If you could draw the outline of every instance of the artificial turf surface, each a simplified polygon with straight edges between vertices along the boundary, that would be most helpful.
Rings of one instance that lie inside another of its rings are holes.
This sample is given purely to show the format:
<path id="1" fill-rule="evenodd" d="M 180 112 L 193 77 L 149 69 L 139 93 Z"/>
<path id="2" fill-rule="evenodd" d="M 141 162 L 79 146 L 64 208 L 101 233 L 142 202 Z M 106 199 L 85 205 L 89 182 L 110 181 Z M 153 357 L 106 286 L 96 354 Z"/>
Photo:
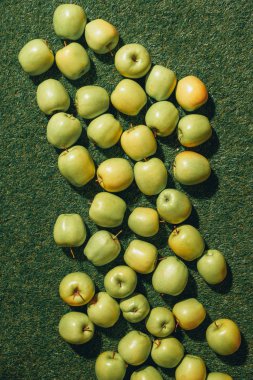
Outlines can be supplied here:
<path id="1" fill-rule="evenodd" d="M 194 211 L 188 221 L 199 229 L 205 239 L 207 247 L 219 249 L 225 254 L 229 267 L 229 276 L 221 286 L 209 287 L 198 275 L 195 262 L 188 265 L 191 274 L 187 289 L 178 297 L 161 297 L 152 290 L 151 275 L 139 276 L 138 290 L 147 295 L 152 306 L 165 305 L 172 306 L 177 301 L 191 296 L 195 297 L 206 306 L 208 317 L 198 329 L 190 332 L 177 331 L 175 335 L 182 341 L 188 353 L 199 355 L 205 360 L 208 370 L 228 372 L 236 380 L 253 380 L 252 355 L 252 249 L 252 133 L 250 129 L 250 113 L 252 109 L 252 73 L 251 68 L 252 2 L 245 0 L 238 1 L 170 0 L 94 1 L 89 0 L 74 2 L 83 5 L 90 19 L 103 18 L 113 23 L 120 30 L 120 45 L 134 42 L 143 44 L 150 52 L 153 63 L 165 65 L 175 71 L 179 79 L 189 74 L 198 76 L 206 83 L 211 99 L 200 111 L 210 118 L 214 131 L 212 139 L 196 150 L 209 157 L 213 170 L 211 178 L 205 184 L 192 187 L 182 187 L 172 179 L 172 162 L 177 152 L 183 150 L 175 136 L 159 140 L 158 156 L 163 159 L 170 173 L 167 187 L 175 187 L 189 194 L 194 206 Z M 144 324 L 131 325 L 121 318 L 112 329 L 97 328 L 94 339 L 89 343 L 80 347 L 71 346 L 60 339 L 57 329 L 59 318 L 71 309 L 58 297 L 58 285 L 65 274 L 80 270 L 89 273 L 95 280 L 97 289 L 103 290 L 103 276 L 115 263 L 97 269 L 83 257 L 82 249 L 76 250 L 77 259 L 73 260 L 68 253 L 55 245 L 52 235 L 54 222 L 60 213 L 76 212 L 83 216 L 90 235 L 98 229 L 88 218 L 89 202 L 100 189 L 94 180 L 79 192 L 70 186 L 59 173 L 57 166 L 58 152 L 46 141 L 46 126 L 48 118 L 39 111 L 36 102 L 36 87 L 42 80 L 53 77 L 60 80 L 66 87 L 73 99 L 77 88 L 89 84 L 100 84 L 110 93 L 121 78 L 115 69 L 111 55 L 99 56 L 89 50 L 92 66 L 90 72 L 79 80 L 71 82 L 62 76 L 55 66 L 43 76 L 31 78 L 23 72 L 17 61 L 18 52 L 26 42 L 34 38 L 46 38 L 55 52 L 63 45 L 54 33 L 52 25 L 53 12 L 60 1 L 25 0 L 0 0 L 1 41 L 1 191 L 1 351 L 0 380 L 49 380 L 53 379 L 94 380 L 94 362 L 101 351 L 117 349 L 117 342 L 130 329 L 140 329 L 145 331 Z M 231 318 L 237 322 L 242 332 L 242 345 L 237 353 L 229 357 L 220 357 L 210 350 L 205 340 L 204 332 L 210 321 L 220 317 Z M 88 142 L 85 132 L 87 123 L 83 120 L 84 132 L 78 143 L 87 146 L 97 165 L 108 157 L 125 157 L 119 145 L 111 149 L 102 151 Z M 136 205 L 155 206 L 156 197 L 143 197 L 134 184 L 122 194 L 131 211 Z M 161 226 L 160 234 L 148 241 L 155 242 L 162 256 L 172 254 L 167 247 L 167 237 L 173 226 Z M 123 249 L 117 263 L 123 263 L 122 253 L 134 236 L 129 230 L 125 221 L 121 238 Z M 135 125 L 144 122 L 145 108 L 136 119 L 118 115 L 126 129 L 132 121 Z M 173 379 L 174 370 L 161 370 L 164 379 Z M 126 379 L 130 377 L 133 367 L 128 367 Z M 76 113 L 72 102 L 70 112 Z"/>

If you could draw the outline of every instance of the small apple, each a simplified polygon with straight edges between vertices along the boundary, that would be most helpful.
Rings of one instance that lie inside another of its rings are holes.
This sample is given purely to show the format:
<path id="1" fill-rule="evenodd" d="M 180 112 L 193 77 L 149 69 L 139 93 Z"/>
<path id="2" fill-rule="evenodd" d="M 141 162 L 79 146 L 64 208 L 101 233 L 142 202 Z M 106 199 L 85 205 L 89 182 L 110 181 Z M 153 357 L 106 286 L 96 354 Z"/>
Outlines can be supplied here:
<path id="1" fill-rule="evenodd" d="M 119 140 L 123 130 L 121 125 L 119 121 L 115 119 L 112 114 L 104 114 L 91 121 L 87 129 L 87 135 L 90 141 L 91 141 L 100 148 L 107 149 L 115 145 Z"/>
<path id="2" fill-rule="evenodd" d="M 241 342 L 241 336 L 240 331 L 236 323 L 229 319 L 219 319 L 214 322 L 210 324 L 206 331 L 206 336 L 207 342 L 211 349 L 215 351 L 217 354 L 226 356 L 235 353 L 239 349 Z"/>
<path id="3" fill-rule="evenodd" d="M 107 292 L 111 297 L 118 298 L 124 298 L 128 296 L 133 293 L 136 287 L 137 283 L 137 276 L 134 270 L 127 266 L 121 265 L 115 267 L 108 272 L 104 278 L 104 286 Z"/>
<path id="4" fill-rule="evenodd" d="M 72 185 L 77 187 L 81 187 L 88 183 L 95 175 L 95 166 L 92 158 L 88 151 L 84 146 L 76 145 L 67 150 L 63 151 L 58 158 L 58 167 L 61 173 L 65 179 L 69 181 Z"/>
<path id="5" fill-rule="evenodd" d="M 173 314 L 168 308 L 164 307 L 157 307 L 152 309 L 146 321 L 146 327 L 150 334 L 151 334 L 156 337 L 160 337 L 162 338 L 166 337 L 172 333 L 175 329 L 175 320 Z"/>
<path id="6" fill-rule="evenodd" d="M 74 4 L 60 4 L 56 9 L 53 16 L 53 24 L 56 35 L 63 39 L 78 40 L 82 36 L 87 20 L 87 18 L 83 8 L 78 5 Z"/>
<path id="7" fill-rule="evenodd" d="M 124 256 L 124 262 L 137 272 L 142 274 L 146 274 L 150 273 L 154 270 L 157 260 L 157 253 L 158 255 L 157 249 L 154 245 L 148 242 L 136 239 L 131 241 L 126 250 Z"/>
<path id="8" fill-rule="evenodd" d="M 74 42 L 70 44 L 57 51 L 55 58 L 57 67 L 68 79 L 73 80 L 79 79 L 81 77 L 90 70 L 90 60 L 88 55 L 85 49 L 78 43 Z"/>
<path id="9" fill-rule="evenodd" d="M 113 194 L 106 192 L 99 192 L 94 198 L 90 207 L 89 212 L 89 217 L 98 225 L 102 227 L 111 228 L 120 226 L 122 224 L 124 216 L 126 209 L 126 204 L 124 200 L 117 196 Z"/>
<path id="10" fill-rule="evenodd" d="M 49 143 L 56 147 L 60 149 L 64 149 L 68 148 L 76 142 L 80 136 L 82 132 L 82 127 L 80 121 L 72 115 L 62 112 L 60 112 L 53 115 L 50 119 L 47 125 L 47 139 Z"/>
<path id="11" fill-rule="evenodd" d="M 37 89 L 36 98 L 37 96 L 37 103 L 41 111 L 48 115 L 52 115 L 56 111 L 67 111 L 70 105 L 70 99 L 68 94 L 66 90 L 62 84 L 58 80 L 52 79 L 48 79 L 40 83 Z"/>
<path id="12" fill-rule="evenodd" d="M 166 186 L 167 182 L 168 174 L 167 170 L 163 162 L 155 157 L 143 162 L 141 161 L 136 163 L 134 167 L 134 174 L 136 183 L 139 189 L 143 194 L 148 195 L 156 195 L 160 193 Z"/>
<path id="13" fill-rule="evenodd" d="M 96 232 L 96 233 L 92 235 L 84 249 L 84 255 L 96 266 L 102 266 L 112 261 L 119 255 L 121 248 L 120 242 L 116 236 L 105 230 L 101 230 Z"/>
<path id="14" fill-rule="evenodd" d="M 119 305 L 110 295 L 105 292 L 98 292 L 89 303 L 87 308 L 87 312 L 90 319 L 94 324 L 101 327 L 106 328 L 112 327 L 118 320 L 120 315 L 120 310 Z"/>
<path id="15" fill-rule="evenodd" d="M 58 217 L 55 223 L 53 233 L 54 239 L 56 244 L 61 247 L 76 247 L 81 246 L 84 242 L 87 236 L 86 229 L 84 222 L 79 214 L 62 214 L 58 216 Z"/>
<path id="16" fill-rule="evenodd" d="M 179 340 L 173 337 L 172 337 L 161 339 L 157 339 L 153 342 L 153 346 L 151 352 L 151 356 L 154 362 L 158 365 L 164 368 L 173 368 L 177 366 L 178 364 L 182 359 L 184 355 L 184 349 L 183 345 L 179 342 Z"/>
<path id="17" fill-rule="evenodd" d="M 59 286 L 59 293 L 62 300 L 66 303 L 71 306 L 82 306 L 86 304 L 91 300 L 95 293 L 95 286 L 93 280 L 86 273 L 82 272 L 74 272 L 70 273 L 63 278 Z"/>
<path id="18" fill-rule="evenodd" d="M 115 66 L 118 71 L 122 76 L 130 78 L 139 78 L 144 76 L 149 70 L 151 66 L 151 59 L 149 54 L 145 47 L 136 43 L 128 44 L 121 47 L 117 52 L 115 56 Z"/>
<path id="19" fill-rule="evenodd" d="M 143 320 L 148 314 L 150 310 L 150 306 L 147 299 L 144 295 L 140 294 L 136 294 L 125 299 L 120 302 L 120 308 L 122 312 L 124 318 L 128 321 L 132 323 L 137 323 Z"/>
<path id="20" fill-rule="evenodd" d="M 144 368 L 136 371 L 131 374 L 130 380 L 164 380 L 158 371 L 158 370 L 151 366 L 148 366 Z"/>
<path id="21" fill-rule="evenodd" d="M 153 104 L 148 110 L 145 117 L 145 121 L 147 126 L 154 130 L 157 135 L 162 137 L 166 137 L 172 134 L 176 127 L 179 119 L 179 113 L 176 107 L 171 102 L 165 101 L 161 101 Z"/>
<path id="22" fill-rule="evenodd" d="M 127 366 L 123 359 L 119 354 L 119 353 L 111 351 L 106 351 L 102 353 L 101 353 L 96 360 L 95 367 L 95 371 L 97 379 L 98 380 L 123 380 L 125 375 Z"/>
<path id="23" fill-rule="evenodd" d="M 207 141 L 211 137 L 212 133 L 212 128 L 208 119 L 206 116 L 197 114 L 190 114 L 192 115 L 187 115 L 181 118 L 178 124 L 178 139 L 183 146 L 188 147 L 195 147 Z"/>
<path id="24" fill-rule="evenodd" d="M 90 85 L 88 86 L 84 86 L 77 90 L 75 98 L 75 103 L 78 114 L 82 117 L 86 119 L 91 119 L 95 118 L 108 110 L 109 106 L 109 96 L 106 90 L 100 86 L 94 85 Z"/>
<path id="25" fill-rule="evenodd" d="M 118 351 L 120 355 L 121 355 L 125 362 L 131 365 L 136 366 L 143 364 L 147 359 L 150 353 L 151 349 L 151 341 L 149 336 L 139 331 L 133 330 L 126 334 L 119 342 L 118 347 Z"/>
<path id="26" fill-rule="evenodd" d="M 189 298 L 179 302 L 175 304 L 172 311 L 180 327 L 185 330 L 190 330 L 194 329 L 200 325 L 204 320 L 206 316 L 206 311 L 204 307 L 197 299 L 193 298 Z"/>
<path id="27" fill-rule="evenodd" d="M 151 130 L 147 126 L 143 125 L 138 125 L 127 130 L 122 133 L 121 138 L 121 145 L 126 154 L 135 161 L 139 161 L 148 157 L 155 154 L 157 149 L 157 143 L 155 138 Z"/>
<path id="28" fill-rule="evenodd" d="M 155 65 L 151 70 L 149 74 L 147 75 L 145 88 L 148 95 L 158 101 L 166 100 L 171 95 L 175 88 L 177 80 L 175 73 L 171 70 L 163 66 L 159 65 Z"/>
<path id="29" fill-rule="evenodd" d="M 85 32 L 85 38 L 88 45 L 95 53 L 100 54 L 105 54 L 112 51 L 118 43 L 119 39 L 119 34 L 117 30 L 113 25 L 106 21 L 102 19 L 93 20 L 86 25 Z"/>
<path id="30" fill-rule="evenodd" d="M 100 185 L 104 189 L 109 192 L 118 192 L 122 191 L 126 189 L 130 186 L 134 179 L 134 175 L 132 167 L 129 162 L 129 161 L 123 158 L 117 158 L 111 158 L 104 161 L 100 164 L 97 170 L 97 178 Z"/>
<path id="31" fill-rule="evenodd" d="M 213 373 L 209 373 L 206 379 L 207 380 L 233 380 L 233 378 L 229 375 L 224 373 L 218 372 L 211 372 Z"/>
<path id="32" fill-rule="evenodd" d="M 53 65 L 54 61 L 54 55 L 52 51 L 49 47 L 47 41 L 40 39 L 35 39 L 30 41 L 26 44 L 23 47 L 20 51 L 18 57 L 19 62 L 23 70 L 30 75 L 34 76 L 39 75 L 47 71 Z"/>
<path id="33" fill-rule="evenodd" d="M 209 249 L 204 254 L 198 261 L 197 264 L 197 268 L 199 273 L 204 279 L 208 284 L 212 284 L 213 285 L 221 283 L 225 278 L 227 274 L 227 266 L 226 261 L 224 257 L 221 252 L 217 250 Z"/>
<path id="34" fill-rule="evenodd" d="M 176 155 L 173 165 L 173 171 L 175 179 L 180 183 L 184 185 L 195 185 L 201 183 L 205 181 L 209 178 L 211 173 L 211 169 L 209 161 L 202 155 L 193 151 L 184 151 Z"/>
<path id="35" fill-rule="evenodd" d="M 159 229 L 159 217 L 157 211 L 151 208 L 145 207 L 136 207 L 132 212 L 129 217 L 128 220 L 128 225 L 131 230 L 135 233 L 139 235 L 144 237 L 148 237 L 153 236 L 158 233 Z"/>
<path id="36" fill-rule="evenodd" d="M 62 338 L 67 342 L 71 344 L 76 344 L 78 345 L 86 343 L 91 340 L 94 334 L 94 326 L 93 324 L 86 314 L 79 312 L 69 312 L 62 317 L 59 324 L 59 333 Z"/>
<path id="37" fill-rule="evenodd" d="M 124 114 L 131 116 L 136 116 L 147 103 L 147 97 L 145 92 L 141 86 L 136 82 L 132 80 L 128 79 L 124 79 L 118 83 L 111 95 L 111 103 L 116 109 Z"/>
<path id="38" fill-rule="evenodd" d="M 182 293 L 185 288 L 188 281 L 188 270 L 185 264 L 180 260 L 173 256 L 169 256 L 161 260 L 158 265 L 154 273 L 152 278 L 152 282 L 154 289 L 158 292 L 162 294 L 167 294 L 172 296 L 176 296 Z"/>
<path id="39" fill-rule="evenodd" d="M 204 362 L 203 359 L 197 356 L 190 355 L 186 355 L 183 359 L 179 366 L 177 368 L 175 374 L 175 380 L 205 380 L 206 378 L 206 367 Z"/>
<path id="40" fill-rule="evenodd" d="M 205 85 L 200 79 L 195 76 L 190 75 L 179 80 L 176 89 L 176 99 L 179 105 L 185 110 L 190 112 L 196 110 L 207 102 L 208 98 L 208 93 Z"/>
<path id="41" fill-rule="evenodd" d="M 178 224 L 186 220 L 190 216 L 192 209 L 192 205 L 190 200 L 188 196 L 182 192 L 175 189 L 164 189 L 159 195 L 156 202 L 157 208 L 158 213 L 164 220 L 172 224 Z"/>

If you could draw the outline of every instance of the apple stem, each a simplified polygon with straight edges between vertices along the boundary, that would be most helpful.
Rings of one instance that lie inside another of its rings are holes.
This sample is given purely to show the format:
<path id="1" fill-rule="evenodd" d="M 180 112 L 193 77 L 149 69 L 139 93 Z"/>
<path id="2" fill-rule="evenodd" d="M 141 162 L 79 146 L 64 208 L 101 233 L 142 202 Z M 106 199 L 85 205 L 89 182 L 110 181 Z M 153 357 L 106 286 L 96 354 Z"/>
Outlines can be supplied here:
<path id="1" fill-rule="evenodd" d="M 80 297 L 85 303 L 85 300 L 81 294 L 79 290 L 80 289 L 76 289 L 74 292 L 73 297 L 74 300 L 75 296 L 78 296 L 76 295 L 80 296 Z"/>
<path id="2" fill-rule="evenodd" d="M 65 148 L 65 151 L 68 152 L 69 152 L 68 148 Z"/>
<path id="3" fill-rule="evenodd" d="M 167 258 L 165 257 L 161 257 L 157 260 L 160 261 L 161 261 Z"/>
<path id="4" fill-rule="evenodd" d="M 65 48 L 67 45 L 67 41 L 65 39 L 64 42 L 63 41 Z"/>
<path id="5" fill-rule="evenodd" d="M 119 235 L 124 231 L 122 230 L 121 230 L 115 235 L 113 235 L 113 240 L 116 240 Z"/>
<path id="6" fill-rule="evenodd" d="M 116 352 L 115 354 L 115 350 L 114 352 L 113 350 L 112 359 L 114 359 Z"/>
<path id="7" fill-rule="evenodd" d="M 160 340 L 155 340 L 154 343 L 157 347 L 158 348 L 160 346 L 161 342 Z"/>
<path id="8" fill-rule="evenodd" d="M 156 139 L 157 137 L 157 130 L 156 129 L 152 129 L 153 134 Z"/>
<path id="9" fill-rule="evenodd" d="M 217 323 L 217 321 L 214 322 L 214 323 L 217 328 L 221 327 L 219 326 L 221 325 Z"/>
<path id="10" fill-rule="evenodd" d="M 75 259 L 75 256 L 74 251 L 72 247 L 70 247 L 70 252 L 72 256 L 73 259 Z"/>
<path id="11" fill-rule="evenodd" d="M 175 333 L 177 329 L 178 328 L 179 324 L 178 320 L 176 320 L 175 331 L 174 329 Z"/>
<path id="12" fill-rule="evenodd" d="M 173 233 L 176 235 L 178 235 L 180 231 L 178 230 L 176 225 L 172 226 L 174 227 Z"/>
<path id="13" fill-rule="evenodd" d="M 163 219 L 160 219 L 159 222 L 161 223 L 165 223 L 167 222 Z"/>
<path id="14" fill-rule="evenodd" d="M 109 52 L 112 58 L 114 58 L 114 55 L 112 51 L 110 50 Z"/>

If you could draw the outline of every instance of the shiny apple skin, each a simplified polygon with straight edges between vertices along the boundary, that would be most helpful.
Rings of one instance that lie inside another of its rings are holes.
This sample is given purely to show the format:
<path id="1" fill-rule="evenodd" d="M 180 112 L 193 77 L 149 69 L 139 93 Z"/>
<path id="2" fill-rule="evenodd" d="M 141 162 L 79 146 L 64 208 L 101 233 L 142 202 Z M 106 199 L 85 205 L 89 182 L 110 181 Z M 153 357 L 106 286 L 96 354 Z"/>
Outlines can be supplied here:
<path id="1" fill-rule="evenodd" d="M 208 344 L 212 350 L 214 350 L 217 354 L 226 356 L 231 355 L 236 352 L 239 348 L 241 344 L 241 334 L 238 326 L 233 320 L 222 318 L 224 319 L 219 319 L 210 324 L 206 331 L 206 337 Z"/>
<path id="2" fill-rule="evenodd" d="M 189 298 L 179 302 L 175 304 L 172 311 L 180 327 L 185 330 L 191 330 L 197 328 L 204 320 L 206 316 L 206 311 L 204 307 L 197 299 L 193 298 Z"/>

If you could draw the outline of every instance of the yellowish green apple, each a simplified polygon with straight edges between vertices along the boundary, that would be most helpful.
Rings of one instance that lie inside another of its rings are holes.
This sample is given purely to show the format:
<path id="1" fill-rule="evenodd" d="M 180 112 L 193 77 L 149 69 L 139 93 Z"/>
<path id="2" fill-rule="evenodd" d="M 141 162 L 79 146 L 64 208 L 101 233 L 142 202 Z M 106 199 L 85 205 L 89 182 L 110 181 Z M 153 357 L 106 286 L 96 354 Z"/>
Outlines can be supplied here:
<path id="1" fill-rule="evenodd" d="M 157 149 L 157 143 L 153 133 L 147 126 L 143 125 L 139 125 L 130 128 L 122 133 L 121 138 L 121 145 L 126 154 L 135 161 L 139 161 L 148 157 L 155 154 Z"/>
<path id="2" fill-rule="evenodd" d="M 134 167 L 134 174 L 136 183 L 141 192 L 147 195 L 154 195 L 158 194 L 165 188 L 167 183 L 168 173 L 166 168 L 163 162 L 155 157 L 143 162 L 141 161 L 136 163 Z"/>
<path id="3" fill-rule="evenodd" d="M 206 367 L 204 362 L 203 359 L 197 356 L 190 355 L 186 355 L 183 359 L 179 366 L 177 368 L 175 374 L 175 380 L 205 380 L 206 378 Z"/>
<path id="4" fill-rule="evenodd" d="M 111 114 L 104 114 L 91 121 L 87 129 L 87 135 L 90 141 L 91 141 L 99 147 L 105 149 L 107 149 L 115 145 L 119 140 L 123 130 L 121 125 L 119 121 Z"/>
<path id="5" fill-rule="evenodd" d="M 163 380 L 162 376 L 160 374 L 157 369 L 151 366 L 148 366 L 144 368 L 136 371 L 131 374 L 130 380 Z"/>
<path id="6" fill-rule="evenodd" d="M 209 373 L 206 379 L 207 380 L 233 380 L 233 378 L 229 375 L 225 373 L 217 372 L 211 372 L 213 373 Z"/>
<path id="7" fill-rule="evenodd" d="M 82 36 L 87 20 L 87 18 L 83 8 L 78 5 L 74 4 L 60 4 L 56 9 L 53 16 L 53 22 L 54 30 L 57 36 L 63 39 L 78 40 Z"/>
<path id="8" fill-rule="evenodd" d="M 93 281 L 90 276 L 83 272 L 72 272 L 65 276 L 62 280 L 59 286 L 59 293 L 62 300 L 66 303 L 71 306 L 82 306 L 86 304 L 91 300 L 95 293 L 95 286 Z"/>
<path id="9" fill-rule="evenodd" d="M 118 298 L 123 298 L 127 297 L 133 293 L 136 287 L 137 283 L 137 276 L 134 270 L 129 267 L 124 265 L 120 265 L 113 268 L 105 275 L 104 280 L 104 286 L 107 292 L 111 297 Z"/>
<path id="10" fill-rule="evenodd" d="M 179 80 L 176 89 L 176 99 L 179 105 L 185 110 L 191 112 L 197 109 L 206 103 L 208 99 L 208 92 L 206 87 L 204 83 L 198 78 L 196 76 L 190 75 Z"/>
<path id="11" fill-rule="evenodd" d="M 131 230 L 135 233 L 143 237 L 148 237 L 153 236 L 158 233 L 159 229 L 159 217 L 157 211 L 151 208 L 145 207 L 136 207 L 132 212 L 129 217 L 128 220 L 128 225 Z"/>
<path id="12" fill-rule="evenodd" d="M 68 45 L 57 51 L 55 58 L 57 67 L 68 79 L 75 80 L 80 78 L 86 73 L 90 70 L 90 60 L 88 55 L 85 49 L 79 43 L 73 42 Z"/>
<path id="13" fill-rule="evenodd" d="M 158 255 L 157 249 L 154 245 L 148 242 L 136 239 L 131 241 L 126 250 L 124 255 L 124 259 L 125 263 L 137 272 L 142 274 L 146 274 L 150 273 L 154 270 L 157 260 L 157 253 Z"/>
<path id="14" fill-rule="evenodd" d="M 239 348 L 241 344 L 241 334 L 238 325 L 233 321 L 229 319 L 223 318 L 217 320 L 210 324 L 206 331 L 206 336 L 207 342 L 211 349 L 217 353 L 217 354 L 226 356 L 235 353 Z"/>
<path id="15" fill-rule="evenodd" d="M 128 321 L 132 323 L 137 323 L 143 320 L 148 314 L 150 310 L 150 306 L 148 301 L 146 297 L 142 294 L 136 294 L 125 299 L 120 302 L 120 308 L 122 312 L 124 318 Z"/>
<path id="16" fill-rule="evenodd" d="M 203 182 L 207 180 L 211 173 L 211 169 L 210 164 L 206 157 L 198 153 L 191 151 L 185 151 L 178 154 L 175 158 L 173 166 L 173 171 L 175 179 L 179 182 L 184 185 L 195 185 Z"/>
<path id="17" fill-rule="evenodd" d="M 84 86 L 77 90 L 75 98 L 75 103 L 77 110 L 78 114 L 82 117 L 86 119 L 91 119 L 95 118 L 108 110 L 109 106 L 109 96 L 106 90 L 100 86 L 94 85 L 90 85 L 88 86 Z"/>
<path id="18" fill-rule="evenodd" d="M 187 115 L 181 118 L 178 124 L 178 139 L 183 146 L 188 147 L 194 147 L 199 145 L 207 141 L 211 137 L 212 133 L 212 128 L 208 119 L 206 116 L 198 114 L 190 114 L 192 115 Z"/>
<path id="19" fill-rule="evenodd" d="M 178 364 L 182 359 L 184 355 L 184 348 L 182 344 L 181 344 L 179 340 L 173 337 L 169 337 L 169 338 L 160 339 L 156 339 L 153 343 L 152 349 L 151 352 L 151 356 L 154 362 L 161 367 L 166 368 L 173 368 L 177 366 Z"/>
<path id="20" fill-rule="evenodd" d="M 151 310 L 151 311 L 146 321 L 146 327 L 150 334 L 154 335 L 153 336 L 162 338 L 166 337 L 174 332 L 175 328 L 175 320 L 173 314 L 168 308 L 164 307 L 156 307 Z"/>
<path id="21" fill-rule="evenodd" d="M 226 261 L 223 255 L 220 251 L 212 249 L 208 249 L 204 254 L 198 261 L 197 264 L 197 268 L 199 273 L 204 279 L 207 283 L 213 285 L 221 283 L 225 278 L 227 274 L 227 266 Z"/>
<path id="22" fill-rule="evenodd" d="M 53 233 L 54 239 L 56 244 L 61 247 L 76 247 L 81 246 L 84 242 L 87 236 L 86 229 L 85 225 L 82 218 L 79 214 L 62 214 L 58 216 L 58 217 L 55 223 Z"/>
<path id="23" fill-rule="evenodd" d="M 121 158 L 111 158 L 104 161 L 100 164 L 97 170 L 97 176 L 98 182 L 102 188 L 109 192 L 118 192 L 122 191 L 126 189 L 130 186 L 134 179 L 134 175 L 133 170 L 128 160 Z"/>
<path id="24" fill-rule="evenodd" d="M 171 102 L 167 101 L 161 101 L 153 104 L 148 110 L 145 117 L 145 121 L 147 126 L 154 130 L 157 135 L 162 137 L 166 137 L 172 134 L 176 127 L 179 119 L 179 113 L 176 107 Z"/>
<path id="25" fill-rule="evenodd" d="M 106 351 L 104 352 L 99 354 L 99 355 L 96 360 L 95 367 L 95 371 L 97 380 L 123 380 L 125 376 L 127 365 L 119 354 L 119 353 L 112 351 Z"/>
<path id="26" fill-rule="evenodd" d="M 87 308 L 87 312 L 90 319 L 94 324 L 101 327 L 106 328 L 112 327 L 118 320 L 120 315 L 120 310 L 119 305 L 116 300 L 111 297 L 108 293 L 104 292 L 98 292 L 89 303 Z"/>
<path id="27" fill-rule="evenodd" d="M 54 61 L 54 55 L 48 44 L 46 40 L 40 39 L 34 39 L 25 44 L 19 53 L 18 58 L 20 64 L 23 70 L 30 75 L 33 76 L 39 75 L 47 71 L 53 65 Z"/>
<path id="28" fill-rule="evenodd" d="M 95 329 L 93 324 L 86 314 L 78 312 L 69 312 L 62 317 L 59 324 L 59 333 L 62 338 L 67 342 L 71 344 L 75 344 L 78 345 L 86 343 L 91 340 L 94 334 Z"/>
<path id="29" fill-rule="evenodd" d="M 70 105 L 70 99 L 68 94 L 66 90 L 63 86 L 58 80 L 52 79 L 48 79 L 39 84 L 37 91 L 37 103 L 41 111 L 48 115 L 52 115 L 55 111 L 67 111 Z"/>
<path id="30" fill-rule="evenodd" d="M 121 47 L 117 52 L 115 56 L 115 66 L 121 75 L 128 78 L 139 78 L 144 76 L 149 70 L 151 66 L 151 59 L 149 54 L 145 47 L 136 43 L 128 44 Z"/>
<path id="31" fill-rule="evenodd" d="M 204 307 L 197 299 L 193 298 L 189 298 L 179 302 L 175 304 L 172 311 L 180 327 L 185 330 L 191 330 L 197 328 L 204 320 L 206 316 L 206 311 Z"/>
<path id="32" fill-rule="evenodd" d="M 92 50 L 98 54 L 105 54 L 112 51 L 118 43 L 119 39 L 119 34 L 117 29 L 110 23 L 102 19 L 91 20 L 86 26 L 85 31 L 85 38 L 88 45 Z"/>
<path id="33" fill-rule="evenodd" d="M 165 100 L 170 97 L 176 86 L 177 80 L 175 73 L 171 70 L 163 66 L 159 65 L 155 65 L 147 76 L 146 81 L 145 89 L 148 95 L 153 98 L 157 101 Z"/>
<path id="34" fill-rule="evenodd" d="M 192 205 L 189 197 L 182 192 L 175 189 L 164 189 L 159 195 L 156 202 L 158 214 L 166 221 L 172 224 L 178 224 L 186 220 L 190 216 L 192 209 Z"/>
<path id="35" fill-rule="evenodd" d="M 80 136 L 82 132 L 82 127 L 80 121 L 72 115 L 62 112 L 60 112 L 53 115 L 50 119 L 47 125 L 47 139 L 49 143 L 56 147 L 60 149 L 64 149 L 68 148 L 76 142 Z"/>
<path id="36" fill-rule="evenodd" d="M 121 225 L 123 221 L 124 216 L 126 209 L 126 205 L 125 201 L 121 198 L 113 194 L 106 192 L 99 192 L 94 198 L 90 207 L 89 212 L 89 217 L 98 225 L 102 227 L 111 228 L 117 227 Z"/>
<path id="37" fill-rule="evenodd" d="M 150 353 L 151 349 L 151 341 L 148 335 L 136 330 L 133 330 L 126 334 L 119 342 L 118 347 L 118 351 L 120 355 L 121 355 L 125 362 L 131 365 L 136 366 L 143 364 L 147 359 Z"/>

